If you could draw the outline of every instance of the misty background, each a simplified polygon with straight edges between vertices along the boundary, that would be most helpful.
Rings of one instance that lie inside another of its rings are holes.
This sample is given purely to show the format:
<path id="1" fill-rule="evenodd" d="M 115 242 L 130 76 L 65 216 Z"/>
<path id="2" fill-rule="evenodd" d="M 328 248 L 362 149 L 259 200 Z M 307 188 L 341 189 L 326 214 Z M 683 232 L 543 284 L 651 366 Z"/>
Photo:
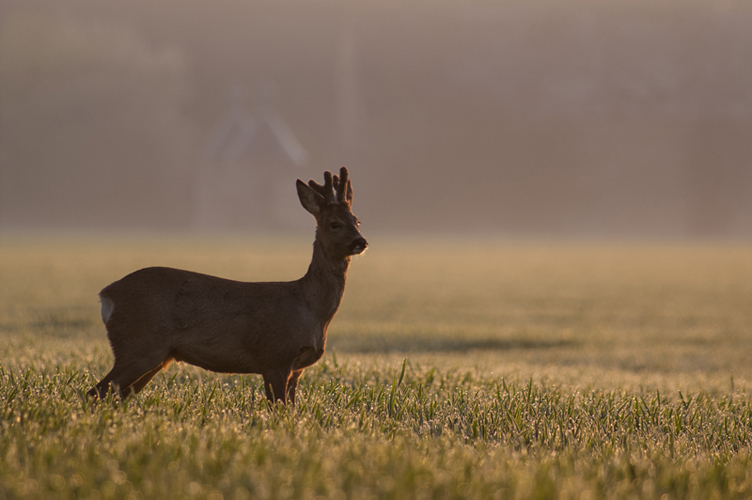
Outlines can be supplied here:
<path id="1" fill-rule="evenodd" d="M 320 179 L 323 170 L 349 166 L 355 189 L 354 209 L 367 231 L 475 233 L 588 237 L 751 238 L 752 230 L 752 3 L 745 1 L 639 0 L 361 1 L 133 0 L 127 2 L 6 0 L 0 3 L 0 229 L 127 230 L 252 232 L 311 232 L 312 222 L 295 197 L 294 179 Z"/>

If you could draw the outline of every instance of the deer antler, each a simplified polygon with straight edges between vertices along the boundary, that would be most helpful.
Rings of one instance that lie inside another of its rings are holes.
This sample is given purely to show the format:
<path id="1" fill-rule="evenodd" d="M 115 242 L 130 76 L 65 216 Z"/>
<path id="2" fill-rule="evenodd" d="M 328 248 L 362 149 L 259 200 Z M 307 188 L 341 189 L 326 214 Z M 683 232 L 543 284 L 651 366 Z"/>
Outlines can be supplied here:
<path id="1" fill-rule="evenodd" d="M 352 184 L 350 180 L 347 168 L 341 166 L 339 178 L 336 174 L 333 180 L 334 189 L 335 187 L 338 202 L 351 207 L 353 195 Z"/>
<path id="2" fill-rule="evenodd" d="M 347 168 L 341 167 L 339 176 L 333 175 L 328 170 L 324 174 L 325 181 L 323 186 L 313 180 L 309 180 L 308 185 L 317 193 L 322 196 L 327 204 L 340 203 L 351 206 L 353 198 L 353 191 Z"/>
<path id="3" fill-rule="evenodd" d="M 324 198 L 326 204 L 336 203 L 335 193 L 333 187 L 333 180 L 331 172 L 325 170 L 324 175 L 324 184 L 323 186 L 319 184 L 313 180 L 309 180 L 308 184 L 313 190 Z"/>

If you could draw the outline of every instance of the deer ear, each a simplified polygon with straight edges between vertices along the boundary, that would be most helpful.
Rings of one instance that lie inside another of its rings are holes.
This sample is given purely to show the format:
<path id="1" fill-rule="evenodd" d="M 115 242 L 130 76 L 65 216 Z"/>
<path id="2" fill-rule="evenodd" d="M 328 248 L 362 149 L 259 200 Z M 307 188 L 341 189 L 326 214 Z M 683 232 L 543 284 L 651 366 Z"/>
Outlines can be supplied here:
<path id="1" fill-rule="evenodd" d="M 321 211 L 321 207 L 326 203 L 323 197 L 317 193 L 302 181 L 298 179 L 296 185 L 298 196 L 303 207 L 310 213 L 315 216 L 319 215 Z"/>

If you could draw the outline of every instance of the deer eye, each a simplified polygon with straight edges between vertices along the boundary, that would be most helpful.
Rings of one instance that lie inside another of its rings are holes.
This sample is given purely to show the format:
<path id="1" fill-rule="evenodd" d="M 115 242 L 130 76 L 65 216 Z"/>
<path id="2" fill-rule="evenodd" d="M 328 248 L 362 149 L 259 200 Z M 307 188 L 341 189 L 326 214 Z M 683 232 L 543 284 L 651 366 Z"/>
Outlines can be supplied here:
<path id="1" fill-rule="evenodd" d="M 330 224 L 330 228 L 334 230 L 339 229 L 341 226 L 342 225 L 338 222 L 331 222 Z"/>

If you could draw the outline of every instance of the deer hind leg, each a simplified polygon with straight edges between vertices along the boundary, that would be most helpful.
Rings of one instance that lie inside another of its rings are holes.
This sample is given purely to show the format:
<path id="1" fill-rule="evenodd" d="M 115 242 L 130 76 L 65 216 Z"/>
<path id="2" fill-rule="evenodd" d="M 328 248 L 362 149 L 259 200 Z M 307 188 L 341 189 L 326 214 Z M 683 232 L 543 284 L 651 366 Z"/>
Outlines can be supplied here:
<path id="1" fill-rule="evenodd" d="M 135 395 L 139 393 L 148 383 L 155 376 L 163 369 L 167 367 L 171 360 L 167 359 L 154 368 L 146 373 L 133 383 L 130 387 L 131 394 Z"/>
<path id="2" fill-rule="evenodd" d="M 141 357 L 135 361 L 127 363 L 123 362 L 119 362 L 117 356 L 113 369 L 93 388 L 87 393 L 90 397 L 102 398 L 111 390 L 117 390 L 123 396 L 134 395 L 141 391 L 148 382 L 163 368 L 169 363 L 170 359 L 166 356 L 158 356 L 153 354 L 149 356 Z"/>
<path id="3" fill-rule="evenodd" d="M 109 373 L 91 389 L 87 393 L 88 396 L 98 399 L 103 399 L 110 390 L 110 385 L 112 380 L 120 375 L 125 367 L 116 363 L 115 365 Z"/>
<path id="4" fill-rule="evenodd" d="M 268 401 L 274 403 L 280 400 L 283 404 L 287 402 L 288 381 L 291 375 L 291 369 L 280 369 L 266 372 L 262 374 L 264 382 L 265 393 Z"/>
<path id="5" fill-rule="evenodd" d="M 122 372 L 111 380 L 110 384 L 117 387 L 122 396 L 125 397 L 139 393 L 149 381 L 167 364 L 167 360 L 163 358 L 159 359 L 143 359 L 131 364 Z"/>

